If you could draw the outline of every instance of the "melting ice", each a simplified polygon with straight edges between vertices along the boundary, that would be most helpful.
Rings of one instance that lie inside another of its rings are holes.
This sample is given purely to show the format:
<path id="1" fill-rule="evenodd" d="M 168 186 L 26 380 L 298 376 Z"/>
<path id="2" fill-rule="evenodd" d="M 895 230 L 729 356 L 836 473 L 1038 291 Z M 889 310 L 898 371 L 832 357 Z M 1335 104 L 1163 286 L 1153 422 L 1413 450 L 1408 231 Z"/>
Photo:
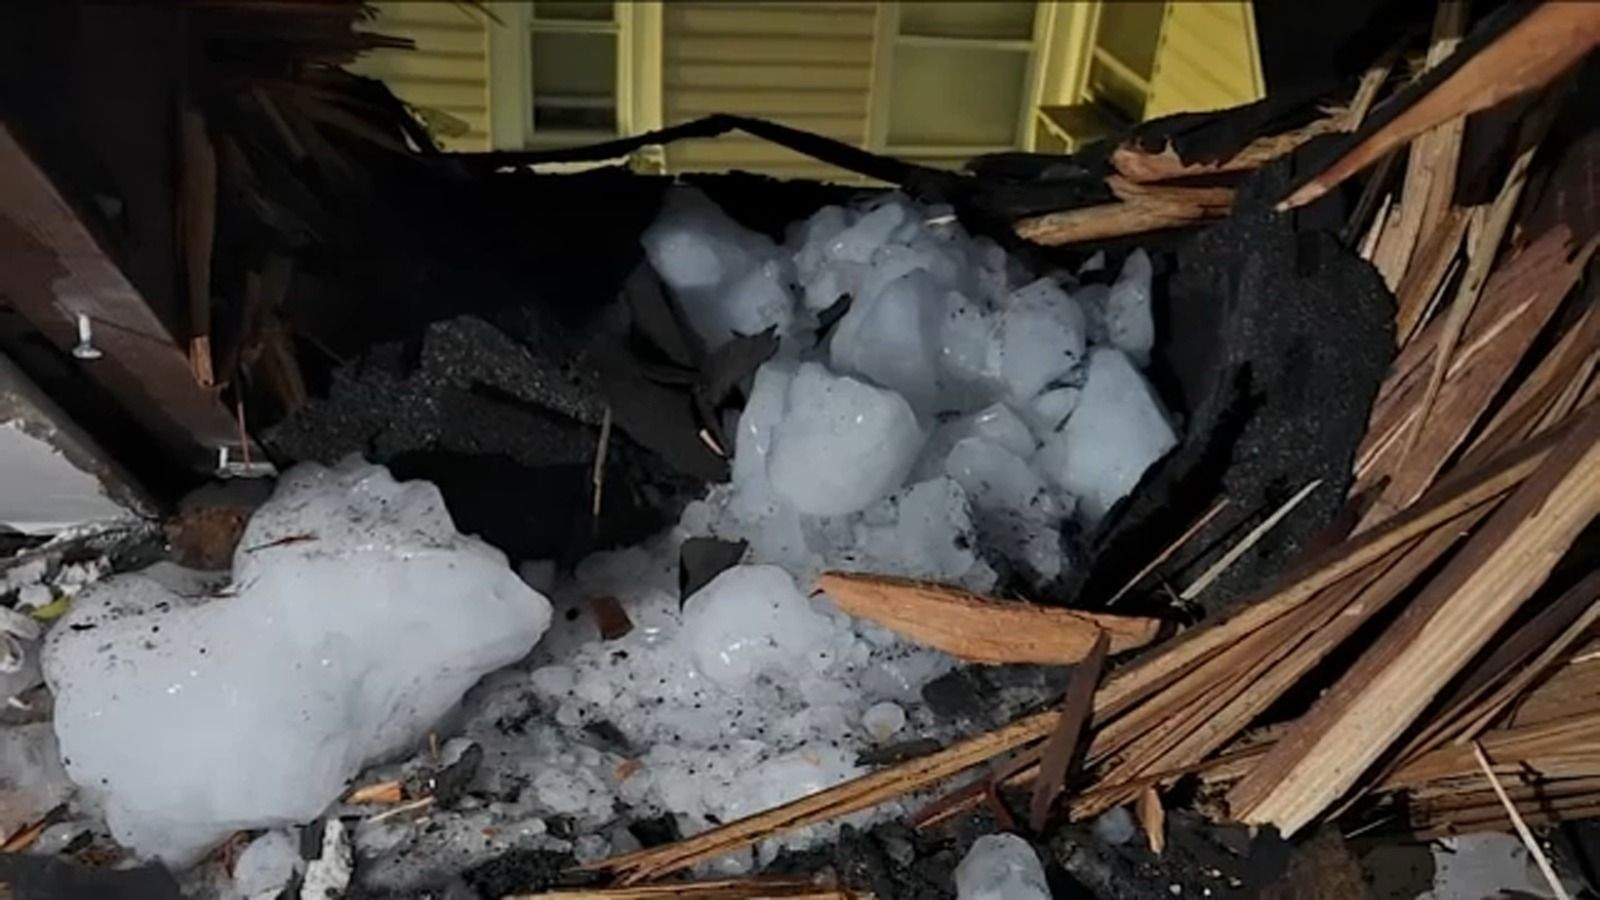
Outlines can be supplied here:
<path id="1" fill-rule="evenodd" d="M 56 728 L 71 777 L 103 805 L 117 836 L 140 851 L 186 861 L 235 829 L 290 825 L 316 818 L 359 769 L 416 743 L 478 678 L 496 669 L 467 700 L 446 755 L 476 743 L 483 756 L 467 797 L 425 830 L 404 818 L 358 824 L 355 840 L 370 881 L 399 887 L 419 866 L 466 866 L 514 847 L 549 847 L 592 858 L 634 845 L 626 823 L 664 814 L 685 834 L 773 806 L 861 773 L 860 752 L 935 730 L 918 692 L 953 661 L 842 614 L 810 586 L 824 567 L 898 574 L 992 589 L 1004 574 L 1040 584 L 1063 575 L 1069 564 L 1059 536 L 1069 520 L 1092 528 L 1176 442 L 1176 434 L 1142 372 L 1153 343 L 1149 260 L 1135 252 L 1111 286 L 1089 287 L 1025 272 L 990 240 L 969 236 L 945 214 L 890 195 L 858 207 L 828 207 L 794 226 L 782 244 L 742 228 L 697 191 L 676 189 L 642 239 L 649 259 L 707 346 L 776 326 L 782 348 L 756 374 L 737 432 L 731 479 L 688 506 L 676 528 L 640 546 L 594 555 L 548 589 L 549 565 L 523 567 L 538 592 L 519 582 L 497 552 L 455 532 L 433 488 L 395 482 L 376 467 L 297 468 L 246 530 L 229 588 L 211 588 L 158 572 L 117 577 L 88 590 L 48 640 L 44 669 L 58 697 Z M 680 604 L 677 564 L 681 541 L 698 535 L 748 542 L 745 558 Z M 965 897 L 997 896 L 986 885 L 1033 876 L 987 852 L 967 860 Z M 615 598 L 636 625 L 624 638 L 601 641 L 589 610 L 600 596 Z M 723 865 L 743 869 L 819 834 L 791 834 Z M 281 875 L 280 847 L 263 845 L 252 876 L 263 885 Z M 427 754 L 369 771 L 365 778 L 413 773 L 432 764 Z M 848 310 L 826 331 L 819 315 L 843 302 Z"/>

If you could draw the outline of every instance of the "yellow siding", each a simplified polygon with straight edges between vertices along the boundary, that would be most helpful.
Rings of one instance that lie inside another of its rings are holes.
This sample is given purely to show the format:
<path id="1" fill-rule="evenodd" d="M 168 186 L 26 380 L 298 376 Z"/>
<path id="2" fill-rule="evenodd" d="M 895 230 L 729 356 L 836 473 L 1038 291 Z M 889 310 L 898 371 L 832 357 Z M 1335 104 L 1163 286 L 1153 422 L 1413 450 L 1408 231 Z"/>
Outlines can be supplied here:
<path id="1" fill-rule="evenodd" d="M 1207 111 L 1240 105 L 1260 99 L 1264 92 L 1252 10 L 1249 0 L 1189 0 L 1169 3 L 1151 81 L 1151 93 L 1145 109 L 1146 119 L 1183 111 Z"/>
<path id="2" fill-rule="evenodd" d="M 853 2 L 752 3 L 675 2 L 665 5 L 663 27 L 663 73 L 664 121 L 671 124 L 719 112 L 768 118 L 861 146 L 867 139 L 876 4 Z M 667 167 L 673 172 L 740 169 L 787 177 L 854 179 L 849 174 L 763 142 L 736 136 L 713 140 L 677 142 L 666 149 Z"/>
<path id="3" fill-rule="evenodd" d="M 464 123 L 467 129 L 462 135 L 434 134 L 446 148 L 456 150 L 483 150 L 488 148 L 488 69 L 486 24 L 481 14 L 457 3 L 389 1 L 372 3 L 377 13 L 362 29 L 390 36 L 408 38 L 415 42 L 416 50 L 379 50 L 366 54 L 351 67 L 356 73 L 382 79 L 401 100 L 421 109 L 425 121 L 432 110 Z"/>

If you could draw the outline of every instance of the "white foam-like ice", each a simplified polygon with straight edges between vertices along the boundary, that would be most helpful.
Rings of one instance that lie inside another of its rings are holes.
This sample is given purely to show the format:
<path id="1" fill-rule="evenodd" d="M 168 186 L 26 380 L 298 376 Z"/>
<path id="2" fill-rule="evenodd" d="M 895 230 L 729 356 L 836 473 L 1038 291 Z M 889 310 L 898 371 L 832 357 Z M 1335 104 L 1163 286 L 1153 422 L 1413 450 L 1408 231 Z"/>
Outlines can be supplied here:
<path id="1" fill-rule="evenodd" d="M 692 328 L 711 346 L 719 345 L 737 334 L 756 334 L 770 327 L 787 334 L 794 320 L 793 263 L 770 239 L 742 228 L 694 188 L 675 188 L 667 192 L 659 218 L 645 231 L 642 239 L 649 261 L 674 295 Z"/>
<path id="2" fill-rule="evenodd" d="M 1037 854 L 1027 841 L 1013 834 L 990 834 L 976 839 L 955 871 L 955 880 L 958 900 L 1050 900 L 1051 895 L 1042 864 Z"/>
<path id="3" fill-rule="evenodd" d="M 1117 280 L 1111 287 L 1105 299 L 1105 325 L 1109 342 L 1126 353 L 1142 367 L 1148 364 L 1155 337 L 1155 331 L 1151 301 L 1153 269 L 1148 254 L 1142 249 L 1135 249 L 1126 259 Z"/>
<path id="4" fill-rule="evenodd" d="M 1113 505 L 1132 491 L 1148 468 L 1177 445 L 1177 437 L 1151 387 L 1123 352 L 1110 348 L 1096 348 L 1090 355 L 1087 379 L 1077 406 L 1060 431 L 1051 437 L 1040 451 L 1037 465 L 1061 489 L 1079 498 L 1079 517 L 1091 525 L 1097 523 Z"/>
<path id="5" fill-rule="evenodd" d="M 1014 291 L 1003 313 L 999 348 L 1001 373 L 1013 402 L 1026 403 L 1045 389 L 1070 379 L 1079 367 L 1085 353 L 1087 322 L 1079 304 L 1051 279 L 1040 279 Z"/>
<path id="6" fill-rule="evenodd" d="M 46 640 L 43 669 L 56 698 L 55 725 L 67 771 L 80 788 L 104 804 L 108 822 L 119 841 L 143 853 L 186 863 L 235 830 L 305 822 L 317 816 L 364 763 L 413 745 L 480 676 L 524 656 L 549 623 L 549 603 L 517 579 L 498 550 L 455 532 L 437 489 L 424 482 L 396 483 L 383 468 L 351 462 L 332 469 L 307 464 L 286 473 L 272 499 L 251 518 L 235 556 L 232 584 L 209 593 L 181 570 L 117 576 L 86 589 Z"/>
<path id="7" fill-rule="evenodd" d="M 901 395 L 848 376 L 836 375 L 817 362 L 802 363 L 788 386 L 784 416 L 773 426 L 767 473 L 774 491 L 796 510 L 811 515 L 839 515 L 861 510 L 901 486 L 926 438 L 911 407 Z"/>
<path id="8" fill-rule="evenodd" d="M 944 294 L 935 278 L 922 269 L 913 269 L 874 292 L 858 297 L 838 324 L 831 341 L 830 365 L 835 371 L 856 374 L 880 386 L 894 390 L 926 415 L 934 410 L 939 387 L 937 365 L 940 354 L 941 304 Z"/>
<path id="9" fill-rule="evenodd" d="M 649 260 L 708 346 L 775 326 L 784 339 L 778 356 L 758 368 L 736 431 L 731 480 L 687 506 L 676 528 L 638 546 L 593 555 L 553 583 L 557 616 L 527 664 L 492 673 L 468 700 L 451 754 L 476 743 L 484 757 L 470 797 L 424 830 L 405 818 L 356 825 L 353 844 L 365 857 L 400 861 L 367 869 L 374 885 L 397 888 L 443 844 L 448 866 L 464 867 L 515 847 L 568 850 L 587 860 L 631 846 L 625 822 L 665 813 L 687 834 L 770 807 L 864 772 L 857 753 L 909 736 L 941 735 L 919 692 L 954 661 L 841 613 L 811 585 L 827 567 L 902 575 L 992 590 L 1001 571 L 1042 582 L 1065 574 L 1060 529 L 1070 515 L 1093 525 L 1177 439 L 1136 365 L 1150 350 L 1148 259 L 1130 259 L 1113 287 L 1071 289 L 1028 272 L 991 241 L 970 238 L 950 214 L 889 195 L 861 208 L 829 207 L 791 227 L 783 244 L 745 230 L 694 190 L 673 190 L 643 240 Z M 481 676 L 521 657 L 550 621 L 549 605 L 482 543 L 457 535 L 431 486 L 395 483 L 380 469 L 295 469 L 247 529 L 227 588 L 171 568 L 112 579 L 88 591 L 48 641 L 46 672 L 58 693 L 58 730 L 75 781 L 104 804 L 117 837 L 140 851 L 185 861 L 234 829 L 286 826 L 315 818 L 361 765 L 410 745 Z M 957 875 L 965 898 L 1045 896 L 1031 849 L 1005 841 L 975 847 Z M 704 536 L 747 542 L 744 558 L 680 604 L 678 558 L 684 539 Z M 735 872 L 832 832 L 792 832 L 719 866 Z M 626 636 L 603 641 L 592 617 L 595 597 L 614 598 L 635 626 Z M 261 884 L 277 879 L 285 859 L 279 842 L 261 845 Z M 416 777 L 438 764 L 425 753 L 381 771 Z M 339 848 L 306 881 L 348 878 Z M 845 298 L 851 307 L 831 331 L 819 333 L 817 315 Z M 551 584 L 550 565 L 524 565 L 528 583 Z"/>

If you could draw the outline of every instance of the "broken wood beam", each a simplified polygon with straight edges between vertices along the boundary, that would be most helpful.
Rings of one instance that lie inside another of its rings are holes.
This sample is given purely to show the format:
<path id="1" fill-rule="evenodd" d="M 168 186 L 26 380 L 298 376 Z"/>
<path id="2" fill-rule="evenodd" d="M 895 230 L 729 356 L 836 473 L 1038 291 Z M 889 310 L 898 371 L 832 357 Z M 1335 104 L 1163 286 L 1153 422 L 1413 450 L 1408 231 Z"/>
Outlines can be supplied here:
<path id="1" fill-rule="evenodd" d="M 85 317 L 91 325 L 93 346 L 103 357 L 82 362 L 89 376 L 99 383 L 183 463 L 198 469 L 214 468 L 219 448 L 228 448 L 240 455 L 235 417 L 213 393 L 196 382 L 186 353 L 63 195 L 6 127 L 0 124 L 0 255 L 6 262 L 0 269 L 0 294 L 48 340 L 66 355 L 78 344 L 78 317 Z"/>
<path id="2" fill-rule="evenodd" d="M 1537 589 L 1580 531 L 1600 513 L 1600 410 L 1591 410 L 1571 427 L 1529 480 L 1522 484 L 1369 650 L 1228 795 L 1233 814 L 1248 824 L 1275 824 L 1286 837 L 1297 832 L 1345 794 L 1532 593 Z"/>
<path id="3" fill-rule="evenodd" d="M 1019 237 L 1040 245 L 1055 246 L 1134 235 L 1197 224 L 1222 217 L 1232 210 L 1235 191 L 1225 187 L 1185 187 L 1137 184 L 1117 176 L 1111 176 L 1106 181 L 1119 202 L 1092 206 L 1035 216 L 1017 221 L 1012 228 Z"/>
<path id="4" fill-rule="evenodd" d="M 1112 654 L 1143 646 L 1158 637 L 1161 620 L 1082 611 L 988 598 L 953 587 L 911 580 L 859 573 L 827 572 L 818 577 L 817 586 L 848 614 L 871 621 L 912 640 L 966 660 L 987 663 L 1075 664 L 1087 658 L 1101 633 L 1107 636 Z"/>
<path id="5" fill-rule="evenodd" d="M 1462 445 L 1579 278 L 1600 239 L 1574 252 L 1569 231 L 1560 225 L 1505 262 L 1496 273 L 1485 300 L 1462 335 L 1460 350 L 1443 370 L 1434 366 L 1435 349 L 1445 336 L 1443 323 L 1434 323 L 1407 348 L 1375 406 L 1368 433 L 1357 456 L 1357 490 L 1389 480 L 1359 526 L 1368 527 L 1405 507 L 1427 489 Z M 1436 372 L 1443 371 L 1431 413 L 1425 408 Z"/>
<path id="6" fill-rule="evenodd" d="M 1376 123 L 1347 150 L 1280 202 L 1279 209 L 1293 209 L 1314 201 L 1340 183 L 1436 125 L 1487 108 L 1549 84 L 1580 61 L 1600 42 L 1600 4 L 1545 1 L 1442 77 L 1409 95 L 1398 96 L 1395 101 L 1409 104 L 1387 120 Z"/>
<path id="7" fill-rule="evenodd" d="M 1464 126 L 1464 119 L 1456 118 L 1440 123 L 1418 136 L 1411 146 L 1396 219 L 1383 233 L 1371 259 L 1390 290 L 1397 293 L 1411 262 L 1421 235 L 1432 233 L 1439 220 L 1445 213 L 1453 194 Z M 1435 69 L 1455 51 L 1465 29 L 1467 10 L 1466 3 L 1446 1 L 1437 5 L 1432 35 L 1426 58 L 1426 69 Z"/>

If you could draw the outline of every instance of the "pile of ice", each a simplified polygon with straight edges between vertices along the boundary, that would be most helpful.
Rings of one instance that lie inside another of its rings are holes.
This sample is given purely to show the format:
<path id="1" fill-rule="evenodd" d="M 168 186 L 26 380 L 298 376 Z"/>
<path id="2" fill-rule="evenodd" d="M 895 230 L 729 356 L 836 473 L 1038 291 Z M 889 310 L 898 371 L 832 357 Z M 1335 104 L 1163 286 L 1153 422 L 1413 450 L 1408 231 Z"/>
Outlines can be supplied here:
<path id="1" fill-rule="evenodd" d="M 920 689 L 952 667 L 951 659 L 842 614 L 810 586 L 817 571 L 833 566 L 993 588 L 1003 573 L 1042 583 L 1063 573 L 1062 527 L 1070 518 L 1092 527 L 1175 442 L 1175 433 L 1141 372 L 1153 344 L 1149 260 L 1135 252 L 1113 285 L 1068 287 L 1056 279 L 1029 277 L 995 243 L 967 236 L 947 214 L 892 196 L 856 210 L 830 206 L 795 227 L 784 245 L 739 227 L 699 193 L 674 192 L 644 239 L 648 257 L 708 347 L 773 327 L 781 337 L 781 351 L 758 370 L 737 428 L 730 481 L 688 506 L 675 529 L 641 546 L 593 555 L 553 589 L 556 619 L 528 667 L 492 675 L 460 736 L 485 754 L 475 788 L 488 802 L 470 801 L 443 827 L 473 846 L 440 865 L 461 866 L 503 848 L 501 841 L 575 851 L 582 860 L 632 847 L 626 823 L 665 814 L 687 835 L 783 803 L 864 772 L 860 753 L 912 737 L 952 737 L 927 711 Z M 694 536 L 748 542 L 744 559 L 679 604 L 679 551 Z M 357 847 L 368 857 L 415 861 L 430 847 L 427 835 L 393 820 L 356 829 Z M 614 598 L 636 626 L 626 637 L 602 641 L 592 615 L 595 598 Z M 786 834 L 722 865 L 744 870 L 828 833 Z M 547 565 L 524 569 L 536 583 L 550 575 Z M 822 326 L 847 298 L 849 307 L 830 329 Z"/>
<path id="2" fill-rule="evenodd" d="M 829 206 L 794 227 L 783 247 L 738 225 L 696 191 L 680 188 L 643 238 L 649 258 L 701 338 L 713 348 L 735 336 L 774 328 L 783 339 L 781 352 L 759 370 L 739 427 L 732 480 L 684 518 L 688 531 L 751 541 L 754 559 L 782 564 L 804 580 L 822 564 L 882 563 L 890 570 L 986 586 L 995 578 L 986 562 L 1001 561 L 1029 582 L 1047 582 L 1063 574 L 1060 526 L 1071 517 L 1092 528 L 1176 442 L 1176 433 L 1142 372 L 1154 343 L 1150 261 L 1141 250 L 1131 254 L 1114 284 L 1072 287 L 1067 276 L 1031 278 L 996 243 L 967 235 L 947 210 L 926 208 L 892 194 L 856 210 Z M 972 525 L 988 557 L 975 560 L 937 545 L 951 529 L 926 527 L 930 520 Z M 830 329 L 820 325 L 842 302 L 849 307 Z"/>
<path id="3" fill-rule="evenodd" d="M 231 583 L 209 586 L 204 575 L 169 565 L 107 579 L 85 590 L 46 639 L 43 670 L 56 699 L 55 726 L 67 772 L 93 803 L 102 806 L 111 831 L 125 846 L 175 862 L 187 862 L 236 829 L 305 822 L 316 817 L 365 763 L 422 742 L 428 729 L 484 674 L 524 657 L 549 624 L 550 604 L 516 577 L 499 551 L 455 531 L 436 488 L 424 482 L 396 483 L 385 470 L 354 461 L 332 469 L 306 464 L 285 475 L 272 499 L 251 518 L 236 552 Z"/>
<path id="4" fill-rule="evenodd" d="M 372 817 L 354 826 L 354 845 L 364 859 L 368 883 L 403 882 L 407 871 L 457 870 L 514 847 L 571 850 L 584 860 L 634 845 L 627 824 L 662 814 L 687 834 L 782 803 L 867 771 L 860 754 L 914 737 L 948 737 L 923 704 L 920 691 L 954 661 L 840 612 L 810 585 L 821 568 L 857 569 L 993 588 L 1003 575 L 1043 584 L 1064 574 L 1063 526 L 1095 526 L 1177 439 L 1142 371 L 1153 345 L 1149 260 L 1135 252 L 1110 286 L 1029 276 L 994 243 L 969 237 L 947 212 L 888 196 L 855 210 L 830 206 L 795 227 L 783 245 L 741 228 L 697 193 L 676 191 L 643 240 L 650 259 L 708 347 L 773 327 L 782 338 L 778 355 L 758 369 L 736 433 L 731 481 L 688 506 L 677 527 L 638 547 L 593 555 L 553 586 L 549 564 L 525 565 L 526 586 L 492 548 L 455 532 L 436 489 L 359 464 L 294 469 L 247 526 L 226 585 L 168 565 L 89 587 L 47 637 L 44 659 L 66 771 L 126 846 L 183 863 L 236 829 L 290 826 L 315 820 L 358 772 L 421 775 L 453 760 L 479 759 L 463 794 L 438 800 L 429 828 L 406 816 Z M 747 542 L 744 559 L 680 602 L 679 549 L 696 536 Z M 443 756 L 384 763 L 418 742 L 476 681 L 493 672 L 470 698 Z M 288 858 L 281 841 L 263 845 L 240 890 L 276 883 Z M 619 603 L 635 627 L 624 637 L 602 640 L 592 612 L 598 597 Z M 742 870 L 824 832 L 786 835 L 724 865 Z"/>

